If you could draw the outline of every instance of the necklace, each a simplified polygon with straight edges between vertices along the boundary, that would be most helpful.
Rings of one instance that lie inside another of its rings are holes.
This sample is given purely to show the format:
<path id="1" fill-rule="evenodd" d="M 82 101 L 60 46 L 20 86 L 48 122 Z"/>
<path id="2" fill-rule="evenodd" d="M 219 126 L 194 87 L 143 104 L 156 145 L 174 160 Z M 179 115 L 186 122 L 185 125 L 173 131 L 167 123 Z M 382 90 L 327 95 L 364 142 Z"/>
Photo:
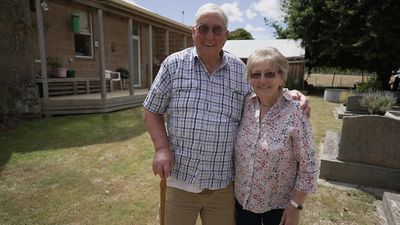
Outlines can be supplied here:
<path id="1" fill-rule="evenodd" d="M 205 66 L 209 72 L 213 72 L 214 70 L 218 68 L 219 64 L 205 64 Z"/>
<path id="2" fill-rule="evenodd" d="M 206 68 L 210 73 L 214 71 L 217 67 L 218 68 L 221 62 L 221 58 L 218 58 L 214 60 L 205 60 L 200 57 L 200 59 Z"/>

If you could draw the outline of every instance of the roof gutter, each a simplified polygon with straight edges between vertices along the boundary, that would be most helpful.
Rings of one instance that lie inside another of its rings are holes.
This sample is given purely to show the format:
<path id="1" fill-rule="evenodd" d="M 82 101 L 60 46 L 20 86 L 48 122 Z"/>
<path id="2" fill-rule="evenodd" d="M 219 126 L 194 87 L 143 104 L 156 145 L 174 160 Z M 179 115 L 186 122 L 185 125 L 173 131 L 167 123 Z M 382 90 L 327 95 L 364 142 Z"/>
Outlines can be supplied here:
<path id="1" fill-rule="evenodd" d="M 151 21 L 155 24 L 160 24 L 160 23 L 168 27 L 172 27 L 175 29 L 179 29 L 185 32 L 191 31 L 191 27 L 157 14 L 140 7 L 133 5 L 121 0 L 109 0 L 102 4 L 112 6 L 119 9 L 129 13 L 133 13 Z"/>

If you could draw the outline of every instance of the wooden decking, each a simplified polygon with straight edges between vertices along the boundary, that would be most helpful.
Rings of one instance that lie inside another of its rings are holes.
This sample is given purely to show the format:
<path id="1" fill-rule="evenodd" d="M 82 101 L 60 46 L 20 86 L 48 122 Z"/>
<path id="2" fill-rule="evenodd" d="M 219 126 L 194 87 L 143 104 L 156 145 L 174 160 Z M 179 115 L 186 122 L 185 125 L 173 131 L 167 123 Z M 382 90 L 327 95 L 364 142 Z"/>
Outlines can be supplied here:
<path id="1" fill-rule="evenodd" d="M 130 95 L 129 90 L 125 90 L 109 92 L 106 93 L 106 98 L 102 99 L 100 93 L 82 94 L 73 95 L 57 96 L 52 96 L 47 100 L 41 99 L 42 110 L 42 114 L 46 116 L 57 115 L 77 114 L 96 113 L 103 113 L 115 111 L 134 107 L 141 106 L 147 94 L 148 89 L 134 89 L 134 95 Z"/>
<path id="2" fill-rule="evenodd" d="M 48 85 L 49 95 L 50 97 L 54 96 L 77 95 L 84 94 L 97 93 L 101 92 L 100 77 L 81 77 L 79 78 L 51 78 L 47 79 Z M 114 91 L 110 89 L 112 87 L 110 79 L 106 79 L 106 87 L 107 91 Z M 39 90 L 41 94 L 43 80 L 39 77 L 36 81 L 39 87 Z"/>

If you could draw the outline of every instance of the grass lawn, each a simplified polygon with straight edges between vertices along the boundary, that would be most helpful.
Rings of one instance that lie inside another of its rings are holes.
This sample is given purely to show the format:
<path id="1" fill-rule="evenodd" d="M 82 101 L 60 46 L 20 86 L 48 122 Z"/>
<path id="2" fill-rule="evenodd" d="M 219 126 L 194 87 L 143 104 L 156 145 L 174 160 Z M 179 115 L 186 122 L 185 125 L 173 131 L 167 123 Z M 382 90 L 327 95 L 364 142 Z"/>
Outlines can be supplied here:
<path id="1" fill-rule="evenodd" d="M 153 148 L 150 138 L 143 125 L 141 107 L 133 109 L 104 114 L 65 116 L 29 121 L 16 128 L 0 132 L 0 224 L 5 225 L 58 225 L 62 224 L 79 225 L 87 224 L 106 225 L 144 225 L 155 224 L 157 212 L 159 193 L 158 185 L 159 179 L 152 174 L 151 167 Z M 377 219 L 374 213 L 375 209 L 372 203 L 376 200 L 373 196 L 358 190 L 341 190 L 328 186 L 320 185 L 317 193 L 309 197 L 302 213 L 302 225 L 325 224 L 345 225 L 350 224 L 377 224 Z M 317 146 L 323 140 L 326 130 L 340 130 L 342 123 L 334 118 L 332 111 L 338 104 L 324 102 L 321 96 L 310 96 L 313 131 Z"/>

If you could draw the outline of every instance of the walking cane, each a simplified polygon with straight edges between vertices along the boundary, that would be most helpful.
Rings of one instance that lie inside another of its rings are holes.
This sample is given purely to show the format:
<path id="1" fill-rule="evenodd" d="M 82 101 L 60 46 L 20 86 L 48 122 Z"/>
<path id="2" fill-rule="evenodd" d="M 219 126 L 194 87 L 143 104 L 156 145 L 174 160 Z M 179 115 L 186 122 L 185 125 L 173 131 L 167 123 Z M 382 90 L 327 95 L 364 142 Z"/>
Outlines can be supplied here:
<path id="1" fill-rule="evenodd" d="M 164 225 L 165 223 L 165 208 L 166 190 L 166 179 L 164 178 L 162 178 L 160 182 L 160 207 L 159 211 L 160 219 L 160 225 Z"/>

